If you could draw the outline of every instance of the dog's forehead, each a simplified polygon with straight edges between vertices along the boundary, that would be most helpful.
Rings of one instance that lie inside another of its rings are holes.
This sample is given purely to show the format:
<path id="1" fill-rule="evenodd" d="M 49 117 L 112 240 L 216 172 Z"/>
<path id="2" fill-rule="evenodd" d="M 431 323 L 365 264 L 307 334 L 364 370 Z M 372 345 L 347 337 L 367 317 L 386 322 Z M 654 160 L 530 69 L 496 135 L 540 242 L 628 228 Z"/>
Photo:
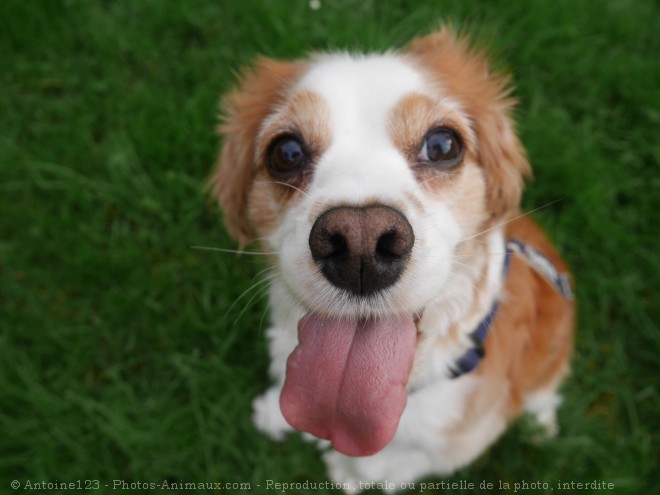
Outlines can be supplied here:
<path id="1" fill-rule="evenodd" d="M 335 54 L 317 56 L 312 60 L 308 69 L 294 89 L 296 94 L 313 93 L 321 99 L 327 112 L 324 116 L 329 145 L 316 163 L 313 182 L 310 188 L 320 198 L 331 199 L 333 203 L 341 202 L 360 204 L 375 196 L 385 202 L 398 198 L 405 187 L 412 188 L 415 180 L 407 162 L 398 148 L 392 135 L 393 110 L 410 95 L 427 93 L 428 85 L 423 74 L 401 56 L 396 54 L 364 55 Z"/>
<path id="2" fill-rule="evenodd" d="M 360 115 L 381 118 L 406 95 L 413 92 L 420 93 L 426 92 L 428 85 L 422 73 L 415 68 L 402 57 L 395 54 L 363 55 L 334 54 L 317 56 L 311 63 L 309 69 L 296 86 L 296 90 L 310 90 L 320 95 L 329 105 L 335 114 L 350 114 L 351 120 Z"/>

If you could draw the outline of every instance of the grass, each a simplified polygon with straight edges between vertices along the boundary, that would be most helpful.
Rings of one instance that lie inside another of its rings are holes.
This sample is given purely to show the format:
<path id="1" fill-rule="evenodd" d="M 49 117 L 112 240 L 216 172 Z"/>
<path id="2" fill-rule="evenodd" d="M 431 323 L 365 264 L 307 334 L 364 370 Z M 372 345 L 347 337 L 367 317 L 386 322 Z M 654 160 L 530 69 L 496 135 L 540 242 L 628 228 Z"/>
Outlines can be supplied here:
<path id="1" fill-rule="evenodd" d="M 255 281 L 262 264 L 251 258 L 190 249 L 191 245 L 231 247 L 216 207 L 205 201 L 202 190 L 219 145 L 213 133 L 218 95 L 233 85 L 233 72 L 258 53 L 284 58 L 324 49 L 386 49 L 432 27 L 442 18 L 470 26 L 492 42 L 502 65 L 513 70 L 520 102 L 519 127 L 536 172 L 523 203 L 527 210 L 561 199 L 536 215 L 548 228 L 575 271 L 580 311 L 573 376 L 566 385 L 559 438 L 540 448 L 532 443 L 528 424 L 520 422 L 480 460 L 448 481 L 474 481 L 474 490 L 448 489 L 444 493 L 513 493 L 514 483 L 548 482 L 558 492 L 557 480 L 614 482 L 615 490 L 586 489 L 578 493 L 654 494 L 658 488 L 660 305 L 659 299 L 660 121 L 660 7 L 651 0 L 492 2 L 325 0 L 316 12 L 304 1 L 41 1 L 8 0 L 0 3 L 0 82 L 0 432 L 0 492 L 9 494 L 9 482 L 101 480 L 101 493 L 111 492 L 113 480 L 150 482 L 177 481 L 250 483 L 257 494 L 268 479 L 286 482 L 326 480 L 316 450 L 295 435 L 283 443 L 272 443 L 255 431 L 250 422 L 251 399 L 267 387 L 263 316 L 267 305 L 257 290 L 231 306 Z M 479 488 L 481 481 L 494 483 L 493 491 Z M 510 489 L 498 490 L 500 481 L 510 483 Z M 525 493 L 551 493 L 543 488 Z"/>

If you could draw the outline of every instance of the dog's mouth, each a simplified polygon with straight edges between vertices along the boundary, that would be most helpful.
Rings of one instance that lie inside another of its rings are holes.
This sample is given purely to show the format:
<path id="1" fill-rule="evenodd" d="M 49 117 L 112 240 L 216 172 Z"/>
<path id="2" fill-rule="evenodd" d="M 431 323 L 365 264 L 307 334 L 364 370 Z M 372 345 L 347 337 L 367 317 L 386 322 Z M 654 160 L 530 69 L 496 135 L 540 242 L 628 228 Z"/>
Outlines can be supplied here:
<path id="1" fill-rule="evenodd" d="M 336 450 L 349 456 L 364 456 L 373 454 L 384 448 L 393 437 L 406 404 L 406 388 L 415 352 L 419 314 L 354 320 L 333 318 L 309 312 L 298 322 L 298 345 L 288 358 L 286 377 L 279 403 L 284 416 L 294 428 L 331 441 Z"/>

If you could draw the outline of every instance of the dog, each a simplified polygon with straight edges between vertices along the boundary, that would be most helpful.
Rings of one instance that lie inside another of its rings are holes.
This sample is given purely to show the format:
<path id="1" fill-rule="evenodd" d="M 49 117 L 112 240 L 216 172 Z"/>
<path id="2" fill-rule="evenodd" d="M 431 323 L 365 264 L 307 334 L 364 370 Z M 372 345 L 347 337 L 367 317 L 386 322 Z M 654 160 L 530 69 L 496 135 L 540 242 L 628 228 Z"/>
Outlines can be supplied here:
<path id="1" fill-rule="evenodd" d="M 304 60 L 283 61 L 261 58 L 241 75 L 237 88 L 222 100 L 222 150 L 210 180 L 210 192 L 224 211 L 227 228 L 243 247 L 257 240 L 272 269 L 269 296 L 272 324 L 268 330 L 272 387 L 254 401 L 253 417 L 256 427 L 277 441 L 295 429 L 318 442 L 331 479 L 355 493 L 368 483 L 388 481 L 394 489 L 425 476 L 449 474 L 475 460 L 503 433 L 509 423 L 523 413 L 531 413 L 549 437 L 557 432 L 556 410 L 561 401 L 558 388 L 569 371 L 575 314 L 569 270 L 538 225 L 520 210 L 520 198 L 531 167 L 513 126 L 510 76 L 491 70 L 486 54 L 448 27 L 410 41 L 404 48 L 379 54 L 317 53 Z"/>

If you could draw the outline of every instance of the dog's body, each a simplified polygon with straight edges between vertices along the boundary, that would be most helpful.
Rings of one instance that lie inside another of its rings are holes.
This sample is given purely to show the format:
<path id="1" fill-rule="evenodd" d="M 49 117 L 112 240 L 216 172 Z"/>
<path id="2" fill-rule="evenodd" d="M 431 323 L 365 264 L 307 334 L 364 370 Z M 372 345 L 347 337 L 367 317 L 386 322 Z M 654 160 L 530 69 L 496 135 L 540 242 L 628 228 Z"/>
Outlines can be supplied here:
<path id="1" fill-rule="evenodd" d="M 261 60 L 226 101 L 225 143 L 212 187 L 223 206 L 230 231 L 243 243 L 259 238 L 272 263 L 270 350 L 273 387 L 254 402 L 256 426 L 278 440 L 293 427 L 333 443 L 324 456 L 333 481 L 351 483 L 389 480 L 397 485 L 431 474 L 447 474 L 472 461 L 502 433 L 509 421 L 527 410 L 552 434 L 556 429 L 557 388 L 568 371 L 574 319 L 573 301 L 553 283 L 552 274 L 564 274 L 567 269 L 537 225 L 517 213 L 527 163 L 508 114 L 513 102 L 507 98 L 507 78 L 491 73 L 484 59 L 448 30 L 412 42 L 403 52 L 369 56 L 322 55 L 305 62 L 286 63 Z M 513 239 L 535 253 L 531 258 L 511 253 L 506 241 Z M 483 360 L 479 347 L 485 343 Z"/>

